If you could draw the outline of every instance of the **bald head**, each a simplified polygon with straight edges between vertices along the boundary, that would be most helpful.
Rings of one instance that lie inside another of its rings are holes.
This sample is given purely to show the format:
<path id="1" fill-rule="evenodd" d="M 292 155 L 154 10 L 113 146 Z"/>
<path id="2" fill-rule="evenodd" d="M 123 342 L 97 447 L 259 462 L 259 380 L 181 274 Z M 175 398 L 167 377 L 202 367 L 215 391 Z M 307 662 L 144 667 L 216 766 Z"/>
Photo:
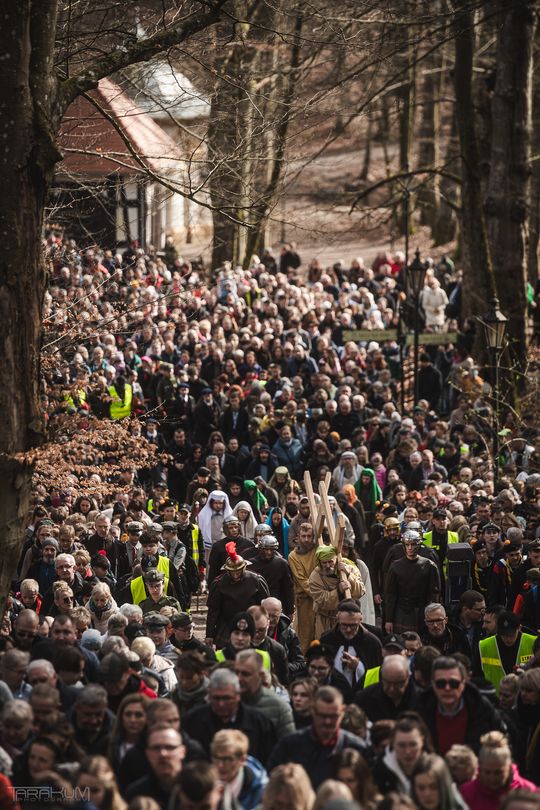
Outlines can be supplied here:
<path id="1" fill-rule="evenodd" d="M 261 605 L 267 612 L 269 620 L 269 631 L 274 632 L 277 625 L 282 614 L 282 604 L 279 599 L 272 597 L 268 597 L 261 601 Z"/>
<path id="2" fill-rule="evenodd" d="M 400 655 L 389 655 L 383 659 L 381 667 L 381 682 L 383 691 L 395 706 L 399 706 L 408 687 L 410 676 L 409 663 L 408 658 Z"/>

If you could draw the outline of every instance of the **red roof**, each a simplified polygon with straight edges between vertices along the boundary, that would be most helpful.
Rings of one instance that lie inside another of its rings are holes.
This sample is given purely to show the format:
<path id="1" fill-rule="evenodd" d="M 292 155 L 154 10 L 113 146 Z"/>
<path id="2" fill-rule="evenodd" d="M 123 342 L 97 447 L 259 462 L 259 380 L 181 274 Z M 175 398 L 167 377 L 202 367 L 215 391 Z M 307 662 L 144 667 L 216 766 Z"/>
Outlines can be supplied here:
<path id="1" fill-rule="evenodd" d="M 115 127 L 92 103 L 82 96 L 77 98 L 69 107 L 62 122 L 59 137 L 60 148 L 64 151 L 64 160 L 58 164 L 57 173 L 65 175 L 78 175 L 86 177 L 102 177 L 115 173 L 133 175 L 144 171 L 143 167 L 130 152 L 125 142 L 126 138 L 144 165 L 154 172 L 164 174 L 173 161 L 180 157 L 179 148 L 166 132 L 147 114 L 140 109 L 118 86 L 108 79 L 101 79 L 98 88 L 90 93 L 97 103 L 114 121 L 120 132 Z"/>

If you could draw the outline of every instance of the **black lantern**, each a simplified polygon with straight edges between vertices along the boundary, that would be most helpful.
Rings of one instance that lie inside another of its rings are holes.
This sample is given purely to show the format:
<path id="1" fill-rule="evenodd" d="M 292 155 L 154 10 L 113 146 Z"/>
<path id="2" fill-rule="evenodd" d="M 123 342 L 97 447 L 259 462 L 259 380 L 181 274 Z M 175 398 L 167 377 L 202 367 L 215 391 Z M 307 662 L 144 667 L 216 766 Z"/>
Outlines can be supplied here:
<path id="1" fill-rule="evenodd" d="M 482 322 L 484 327 L 487 346 L 491 351 L 500 352 L 504 349 L 504 341 L 506 333 L 508 318 L 499 310 L 499 302 L 497 298 L 493 298 L 490 302 L 490 307 L 488 311 L 485 315 Z"/>
<path id="2" fill-rule="evenodd" d="M 420 259 L 420 252 L 418 248 L 415 253 L 415 259 L 410 264 L 407 269 L 407 278 L 409 287 L 416 299 L 418 298 L 423 289 L 424 285 L 427 268 L 427 264 Z"/>

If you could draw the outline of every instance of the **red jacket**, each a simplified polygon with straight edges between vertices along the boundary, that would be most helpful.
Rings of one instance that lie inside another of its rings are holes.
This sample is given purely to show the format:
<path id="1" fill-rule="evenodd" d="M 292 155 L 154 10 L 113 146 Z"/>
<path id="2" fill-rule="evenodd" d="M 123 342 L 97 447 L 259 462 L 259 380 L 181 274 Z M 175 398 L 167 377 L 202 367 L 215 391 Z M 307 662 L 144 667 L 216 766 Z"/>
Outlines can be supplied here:
<path id="1" fill-rule="evenodd" d="M 463 797 L 471 810 L 496 810 L 500 805 L 501 801 L 508 792 L 523 788 L 530 790 L 534 792 L 539 792 L 539 788 L 531 782 L 522 777 L 519 773 L 517 766 L 513 764 L 510 784 L 495 791 L 488 788 L 481 783 L 478 777 L 462 785 L 460 789 Z"/>

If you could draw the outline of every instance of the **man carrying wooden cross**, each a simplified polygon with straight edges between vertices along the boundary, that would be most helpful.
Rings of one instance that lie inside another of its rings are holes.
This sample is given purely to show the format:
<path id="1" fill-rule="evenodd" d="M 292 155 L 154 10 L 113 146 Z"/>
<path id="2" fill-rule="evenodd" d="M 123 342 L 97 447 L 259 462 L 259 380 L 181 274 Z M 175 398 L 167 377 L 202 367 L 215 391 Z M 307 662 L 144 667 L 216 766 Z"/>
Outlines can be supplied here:
<path id="1" fill-rule="evenodd" d="M 358 568 L 352 561 L 339 559 L 338 549 L 333 546 L 320 545 L 316 550 L 315 554 L 317 565 L 309 577 L 309 589 L 313 602 L 313 608 L 315 615 L 315 632 L 316 638 L 320 638 L 323 633 L 334 628 L 339 604 L 345 598 L 360 599 L 365 592 L 364 585 Z"/>

